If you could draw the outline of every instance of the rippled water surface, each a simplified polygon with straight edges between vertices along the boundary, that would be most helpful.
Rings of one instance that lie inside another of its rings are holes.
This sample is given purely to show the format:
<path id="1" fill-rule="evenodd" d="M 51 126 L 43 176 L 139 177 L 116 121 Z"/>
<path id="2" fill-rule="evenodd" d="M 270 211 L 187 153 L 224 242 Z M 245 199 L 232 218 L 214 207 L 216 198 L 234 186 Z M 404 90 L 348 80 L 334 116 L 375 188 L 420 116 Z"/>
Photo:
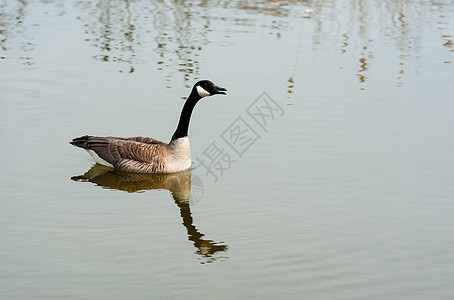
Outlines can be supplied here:
<path id="1" fill-rule="evenodd" d="M 1 165 L 0 256 L 0 299 L 453 299 L 454 266 L 454 3 L 450 1 L 329 1 L 4 1 L 0 1 L 0 158 Z M 118 172 L 95 165 L 85 152 L 68 144 L 71 139 L 80 135 L 149 136 L 168 142 L 174 131 L 182 105 L 194 82 L 207 78 L 228 89 L 228 95 L 204 98 L 194 110 L 190 131 L 193 167 L 189 172 L 166 175 L 142 175 Z"/>

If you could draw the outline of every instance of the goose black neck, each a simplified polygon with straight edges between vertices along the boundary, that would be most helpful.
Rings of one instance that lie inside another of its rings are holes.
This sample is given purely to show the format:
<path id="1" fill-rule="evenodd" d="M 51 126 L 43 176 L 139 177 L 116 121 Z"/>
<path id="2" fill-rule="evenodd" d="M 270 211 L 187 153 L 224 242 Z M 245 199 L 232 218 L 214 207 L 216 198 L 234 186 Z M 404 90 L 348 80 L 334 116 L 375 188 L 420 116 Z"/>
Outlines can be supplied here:
<path id="1" fill-rule="evenodd" d="M 194 108 L 197 103 L 201 98 L 195 89 L 194 88 L 186 101 L 181 112 L 179 122 L 177 128 L 172 137 L 172 140 L 175 140 L 179 138 L 188 136 L 188 131 L 191 115 Z"/>

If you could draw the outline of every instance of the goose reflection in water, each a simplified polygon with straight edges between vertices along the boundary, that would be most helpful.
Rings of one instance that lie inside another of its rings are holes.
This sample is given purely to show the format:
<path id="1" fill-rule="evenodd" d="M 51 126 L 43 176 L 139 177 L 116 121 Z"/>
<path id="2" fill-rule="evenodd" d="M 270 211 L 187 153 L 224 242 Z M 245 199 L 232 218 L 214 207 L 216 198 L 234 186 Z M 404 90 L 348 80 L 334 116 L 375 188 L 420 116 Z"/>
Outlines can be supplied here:
<path id="1" fill-rule="evenodd" d="M 182 223 L 187 230 L 188 240 L 192 241 L 197 250 L 196 253 L 205 258 L 207 263 L 225 257 L 213 257 L 214 253 L 227 251 L 228 246 L 221 243 L 217 243 L 211 240 L 203 239 L 204 234 L 200 233 L 193 224 L 193 220 L 190 209 L 190 202 L 198 202 L 202 196 L 203 192 L 203 185 L 201 181 L 197 176 L 193 176 L 190 170 L 175 173 L 165 174 L 144 174 L 124 172 L 111 169 L 111 168 L 96 164 L 83 175 L 71 177 L 73 181 L 91 182 L 106 189 L 116 189 L 132 193 L 137 192 L 142 192 L 146 190 L 161 189 L 165 189 L 170 191 L 175 202 L 179 209 L 183 221 Z"/>

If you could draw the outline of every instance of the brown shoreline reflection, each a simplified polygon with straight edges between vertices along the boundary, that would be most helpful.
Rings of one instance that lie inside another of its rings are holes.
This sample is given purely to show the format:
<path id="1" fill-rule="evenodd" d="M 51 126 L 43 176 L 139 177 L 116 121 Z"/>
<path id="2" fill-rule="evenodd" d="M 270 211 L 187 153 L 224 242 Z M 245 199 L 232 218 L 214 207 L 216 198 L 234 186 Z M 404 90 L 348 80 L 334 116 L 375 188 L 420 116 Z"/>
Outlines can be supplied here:
<path id="1" fill-rule="evenodd" d="M 83 175 L 70 177 L 73 181 L 90 182 L 107 189 L 113 189 L 125 191 L 130 193 L 141 192 L 148 190 L 161 189 L 169 190 L 175 202 L 179 209 L 183 224 L 187 231 L 188 240 L 192 242 L 197 250 L 196 253 L 204 258 L 202 263 L 209 263 L 216 260 L 229 258 L 227 257 L 212 256 L 215 254 L 219 254 L 228 250 L 228 246 L 222 242 L 218 243 L 208 239 L 203 239 L 204 234 L 200 232 L 193 223 L 193 219 L 190 208 L 190 202 L 198 202 L 203 194 L 203 185 L 200 179 L 192 174 L 191 170 L 169 174 L 144 174 L 124 172 L 119 171 L 96 164 Z"/>

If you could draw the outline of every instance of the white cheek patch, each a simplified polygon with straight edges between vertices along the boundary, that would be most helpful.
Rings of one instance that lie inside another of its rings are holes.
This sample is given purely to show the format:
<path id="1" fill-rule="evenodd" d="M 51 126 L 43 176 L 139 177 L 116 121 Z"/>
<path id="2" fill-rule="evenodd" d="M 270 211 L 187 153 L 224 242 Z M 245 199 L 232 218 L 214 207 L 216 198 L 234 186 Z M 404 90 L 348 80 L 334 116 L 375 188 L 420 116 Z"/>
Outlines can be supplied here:
<path id="1" fill-rule="evenodd" d="M 204 97 L 212 95 L 200 86 L 195 87 L 197 88 L 197 91 L 200 97 Z"/>

